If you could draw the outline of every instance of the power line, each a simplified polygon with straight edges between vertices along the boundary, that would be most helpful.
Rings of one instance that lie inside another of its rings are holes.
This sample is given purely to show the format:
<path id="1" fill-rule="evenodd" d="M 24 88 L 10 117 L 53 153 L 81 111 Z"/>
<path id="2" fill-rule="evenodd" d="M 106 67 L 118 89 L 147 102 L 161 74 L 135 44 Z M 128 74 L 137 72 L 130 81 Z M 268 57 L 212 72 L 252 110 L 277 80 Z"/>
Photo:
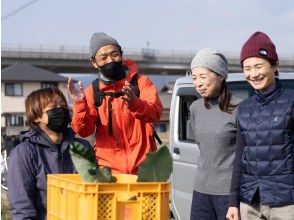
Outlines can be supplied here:
<path id="1" fill-rule="evenodd" d="M 1 17 L 2 21 L 7 19 L 8 18 L 13 16 L 17 14 L 28 7 L 41 0 L 32 0 L 28 2 L 18 8 L 7 14 L 6 15 Z"/>

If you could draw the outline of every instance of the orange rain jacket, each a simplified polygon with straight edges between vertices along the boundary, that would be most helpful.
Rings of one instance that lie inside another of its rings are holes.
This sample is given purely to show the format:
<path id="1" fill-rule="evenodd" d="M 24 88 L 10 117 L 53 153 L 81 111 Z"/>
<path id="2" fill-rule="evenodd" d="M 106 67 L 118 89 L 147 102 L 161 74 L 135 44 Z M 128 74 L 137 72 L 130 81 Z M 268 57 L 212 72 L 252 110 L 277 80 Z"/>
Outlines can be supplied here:
<path id="1" fill-rule="evenodd" d="M 138 165 L 146 158 L 146 153 L 156 150 L 156 144 L 153 137 L 153 130 L 150 124 L 159 120 L 162 113 L 163 107 L 158 94 L 156 88 L 149 78 L 143 75 L 139 74 L 135 62 L 131 60 L 125 60 L 122 64 L 127 66 L 129 71 L 125 78 L 112 84 L 105 84 L 100 81 L 100 90 L 106 92 L 121 91 L 126 79 L 129 83 L 134 74 L 138 74 L 137 80 L 140 93 L 139 99 L 134 102 L 132 106 L 128 107 L 121 97 L 117 98 L 106 96 L 98 110 L 95 106 L 94 101 L 94 97 L 92 85 L 88 86 L 85 90 L 85 99 L 74 103 L 73 108 L 72 129 L 82 137 L 86 137 L 94 133 L 96 128 L 96 139 L 94 145 L 95 152 L 99 165 L 110 167 L 113 173 L 129 173 L 133 174 L 137 173 Z M 112 121 L 113 135 L 108 135 L 108 124 L 107 101 L 110 98 L 112 99 Z"/>

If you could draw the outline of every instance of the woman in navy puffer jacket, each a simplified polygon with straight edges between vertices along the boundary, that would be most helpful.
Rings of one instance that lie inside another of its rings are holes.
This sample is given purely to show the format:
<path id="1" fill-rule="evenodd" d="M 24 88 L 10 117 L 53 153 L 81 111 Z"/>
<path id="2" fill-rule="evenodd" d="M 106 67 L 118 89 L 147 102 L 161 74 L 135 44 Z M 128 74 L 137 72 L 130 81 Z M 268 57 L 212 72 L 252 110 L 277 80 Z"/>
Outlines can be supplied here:
<path id="1" fill-rule="evenodd" d="M 12 216 L 14 220 L 21 219 L 46 219 L 47 178 L 46 174 L 67 173 L 73 173 L 75 170 L 69 152 L 69 145 L 74 141 L 78 141 L 88 147 L 92 146 L 85 140 L 75 138 L 71 129 L 67 127 L 70 120 L 68 106 L 65 98 L 61 91 L 55 88 L 45 88 L 32 92 L 25 101 L 25 105 L 27 121 L 31 131 L 24 132 L 20 135 L 21 143 L 16 146 L 11 152 L 8 163 L 8 196 L 10 204 Z"/>
<path id="2" fill-rule="evenodd" d="M 294 91 L 285 89 L 277 77 L 278 75 L 278 57 L 275 46 L 267 35 L 261 32 L 255 32 L 247 41 L 244 45 L 241 52 L 241 63 L 246 79 L 255 90 L 256 94 L 239 105 L 237 116 L 237 145 L 231 184 L 230 207 L 227 214 L 227 218 L 231 220 L 246 219 L 252 220 L 263 219 L 276 220 L 280 219 L 287 220 L 294 220 L 294 214 L 294 114 L 293 110 L 294 106 Z M 240 204 L 240 215 L 238 208 Z"/>

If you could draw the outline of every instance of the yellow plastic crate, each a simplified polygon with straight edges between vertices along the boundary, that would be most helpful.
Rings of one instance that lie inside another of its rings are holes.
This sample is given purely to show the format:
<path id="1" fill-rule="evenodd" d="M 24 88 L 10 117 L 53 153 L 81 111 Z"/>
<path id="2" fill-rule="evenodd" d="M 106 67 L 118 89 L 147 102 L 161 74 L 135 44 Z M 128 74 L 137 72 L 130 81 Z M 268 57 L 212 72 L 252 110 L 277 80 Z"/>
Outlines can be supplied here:
<path id="1" fill-rule="evenodd" d="M 60 219 L 67 220 L 150 220 L 168 220 L 170 216 L 169 205 L 169 194 L 170 186 L 168 182 L 136 182 L 138 176 L 125 174 L 116 174 L 117 183 L 91 183 L 83 182 L 78 174 L 52 174 L 47 176 L 47 219 L 50 220 Z"/>

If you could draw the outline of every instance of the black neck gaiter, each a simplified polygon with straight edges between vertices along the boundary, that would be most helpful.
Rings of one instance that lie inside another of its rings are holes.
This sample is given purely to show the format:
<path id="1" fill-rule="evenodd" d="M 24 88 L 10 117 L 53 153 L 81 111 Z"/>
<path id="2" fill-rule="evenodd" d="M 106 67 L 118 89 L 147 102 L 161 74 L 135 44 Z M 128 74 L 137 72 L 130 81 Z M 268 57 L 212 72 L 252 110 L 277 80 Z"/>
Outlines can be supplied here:
<path id="1" fill-rule="evenodd" d="M 105 78 L 106 79 L 100 79 L 103 81 L 108 81 L 111 83 L 118 81 L 124 78 L 125 78 L 126 74 L 125 69 L 122 64 L 122 61 L 118 62 L 111 62 L 102 66 L 99 66 L 99 69 L 101 73 Z"/>

